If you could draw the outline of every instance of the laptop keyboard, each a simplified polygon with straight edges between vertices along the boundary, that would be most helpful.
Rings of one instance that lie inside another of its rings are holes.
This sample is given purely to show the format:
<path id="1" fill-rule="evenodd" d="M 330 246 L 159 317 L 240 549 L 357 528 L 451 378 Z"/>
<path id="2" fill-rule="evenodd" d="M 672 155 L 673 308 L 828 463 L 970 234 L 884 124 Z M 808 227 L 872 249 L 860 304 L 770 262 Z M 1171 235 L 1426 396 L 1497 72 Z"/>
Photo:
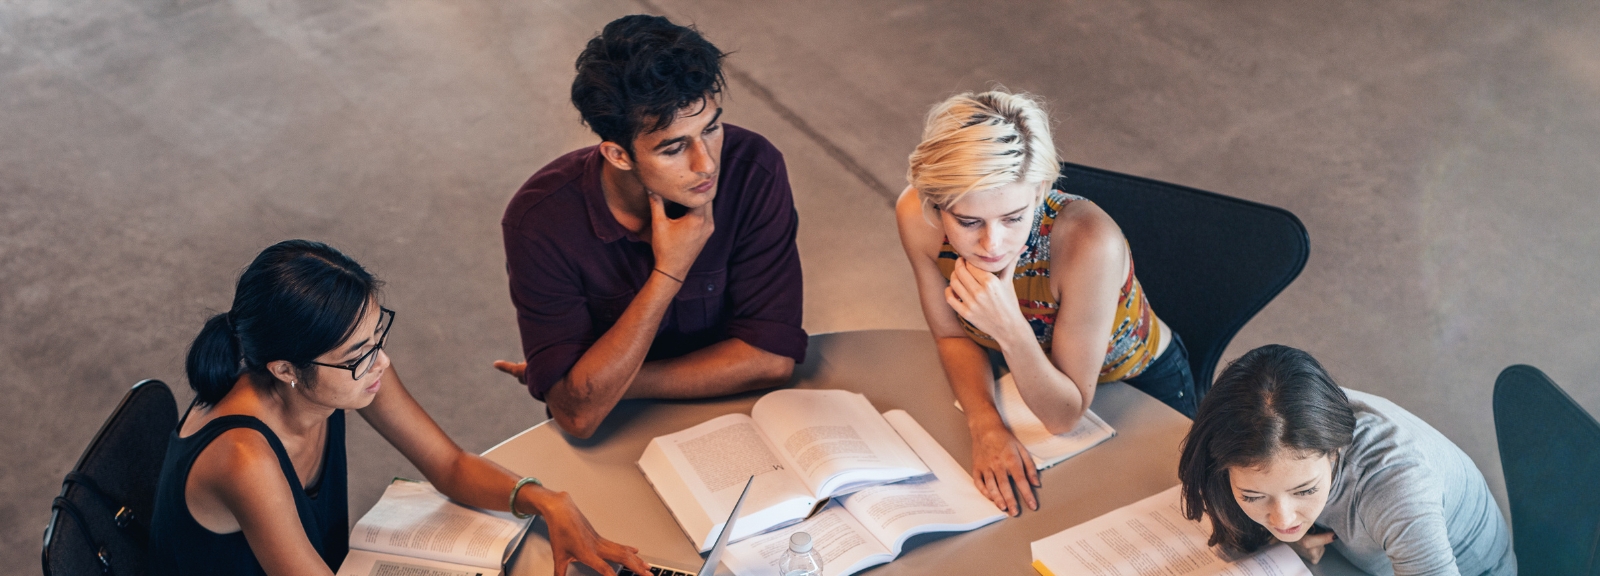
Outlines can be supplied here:
<path id="1" fill-rule="evenodd" d="M 695 576 L 695 574 L 656 566 L 650 566 L 650 576 Z M 618 571 L 618 576 L 643 576 L 625 567 L 620 567 Z"/>

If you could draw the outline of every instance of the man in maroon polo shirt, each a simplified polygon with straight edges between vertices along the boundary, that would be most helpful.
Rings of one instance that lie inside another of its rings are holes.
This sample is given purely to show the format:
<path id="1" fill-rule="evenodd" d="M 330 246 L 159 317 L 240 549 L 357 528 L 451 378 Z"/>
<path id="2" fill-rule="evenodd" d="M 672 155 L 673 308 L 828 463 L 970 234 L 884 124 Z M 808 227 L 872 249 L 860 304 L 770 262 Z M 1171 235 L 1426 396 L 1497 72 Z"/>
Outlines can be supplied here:
<path id="1" fill-rule="evenodd" d="M 808 337 L 802 329 L 802 276 L 795 241 L 798 221 L 781 153 L 760 135 L 723 122 L 721 52 L 696 31 L 656 16 L 634 15 L 612 21 L 579 55 L 571 100 L 602 143 L 565 154 L 540 170 L 513 196 L 502 221 L 512 299 L 516 307 L 526 363 L 497 362 L 495 367 L 519 377 L 568 435 L 589 437 L 621 398 L 707 398 L 785 383 L 804 354 Z"/>

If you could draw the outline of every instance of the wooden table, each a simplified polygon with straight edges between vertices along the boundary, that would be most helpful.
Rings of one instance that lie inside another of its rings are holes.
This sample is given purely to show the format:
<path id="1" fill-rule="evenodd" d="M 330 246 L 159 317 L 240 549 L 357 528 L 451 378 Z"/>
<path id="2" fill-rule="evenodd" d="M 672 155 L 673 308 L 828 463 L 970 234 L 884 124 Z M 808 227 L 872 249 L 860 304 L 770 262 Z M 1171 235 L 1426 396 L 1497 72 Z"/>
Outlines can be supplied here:
<path id="1" fill-rule="evenodd" d="M 914 537 L 899 560 L 871 569 L 872 574 L 1008 574 L 1034 576 L 1029 543 L 1176 485 L 1179 448 L 1191 421 L 1162 403 L 1120 382 L 1099 387 L 1092 409 L 1118 431 L 1113 439 L 1041 473 L 1040 508 L 971 532 Z M 569 492 L 602 536 L 640 548 L 641 554 L 685 566 L 699 566 L 701 558 L 637 468 L 636 462 L 650 440 L 734 411 L 748 414 L 759 393 L 695 401 L 624 401 L 590 440 L 567 438 L 548 420 L 487 451 L 484 455 L 520 474 L 538 477 L 550 488 Z M 958 462 L 971 463 L 970 443 L 964 418 L 953 406 L 953 397 L 939 363 L 931 335 L 924 331 L 882 330 L 813 335 L 805 362 L 798 366 L 790 385 L 797 388 L 842 389 L 865 394 L 879 411 L 902 409 L 911 414 Z M 550 568 L 548 544 L 532 541 L 525 547 L 512 574 L 548 575 Z M 1317 572 L 1327 574 L 1359 574 L 1332 551 Z"/>

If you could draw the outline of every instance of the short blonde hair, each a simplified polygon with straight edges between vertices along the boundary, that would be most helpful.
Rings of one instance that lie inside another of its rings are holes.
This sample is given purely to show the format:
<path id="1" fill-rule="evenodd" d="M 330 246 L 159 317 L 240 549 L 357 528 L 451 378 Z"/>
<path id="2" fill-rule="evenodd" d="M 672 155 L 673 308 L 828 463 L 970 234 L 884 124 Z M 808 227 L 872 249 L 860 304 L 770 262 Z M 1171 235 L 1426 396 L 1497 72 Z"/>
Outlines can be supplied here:
<path id="1" fill-rule="evenodd" d="M 958 94 L 933 107 L 927 117 L 922 141 L 909 157 L 908 182 L 920 195 L 923 203 L 942 209 L 956 203 L 967 194 L 1017 182 L 1053 182 L 1059 177 L 1060 165 L 1050 132 L 1049 119 L 1037 97 L 1024 93 L 1012 93 L 997 88 L 988 92 Z"/>

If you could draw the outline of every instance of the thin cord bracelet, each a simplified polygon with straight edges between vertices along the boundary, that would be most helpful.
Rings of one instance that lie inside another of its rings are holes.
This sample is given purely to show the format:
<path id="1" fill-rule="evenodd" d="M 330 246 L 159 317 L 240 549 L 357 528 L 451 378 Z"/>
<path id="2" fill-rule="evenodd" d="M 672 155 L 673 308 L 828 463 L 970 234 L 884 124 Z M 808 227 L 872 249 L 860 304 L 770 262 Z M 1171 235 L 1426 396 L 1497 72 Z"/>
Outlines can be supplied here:
<path id="1" fill-rule="evenodd" d="M 671 275 L 662 270 L 658 268 L 654 268 L 655 271 L 660 273 L 665 276 L 682 284 L 684 283 L 684 280 Z"/>
<path id="2" fill-rule="evenodd" d="M 526 485 L 532 483 L 542 487 L 544 485 L 539 480 L 533 477 L 524 477 L 518 481 L 511 492 L 509 509 L 514 516 L 520 519 L 525 519 L 534 516 L 533 514 L 527 514 L 519 512 L 515 507 L 517 493 Z"/>

